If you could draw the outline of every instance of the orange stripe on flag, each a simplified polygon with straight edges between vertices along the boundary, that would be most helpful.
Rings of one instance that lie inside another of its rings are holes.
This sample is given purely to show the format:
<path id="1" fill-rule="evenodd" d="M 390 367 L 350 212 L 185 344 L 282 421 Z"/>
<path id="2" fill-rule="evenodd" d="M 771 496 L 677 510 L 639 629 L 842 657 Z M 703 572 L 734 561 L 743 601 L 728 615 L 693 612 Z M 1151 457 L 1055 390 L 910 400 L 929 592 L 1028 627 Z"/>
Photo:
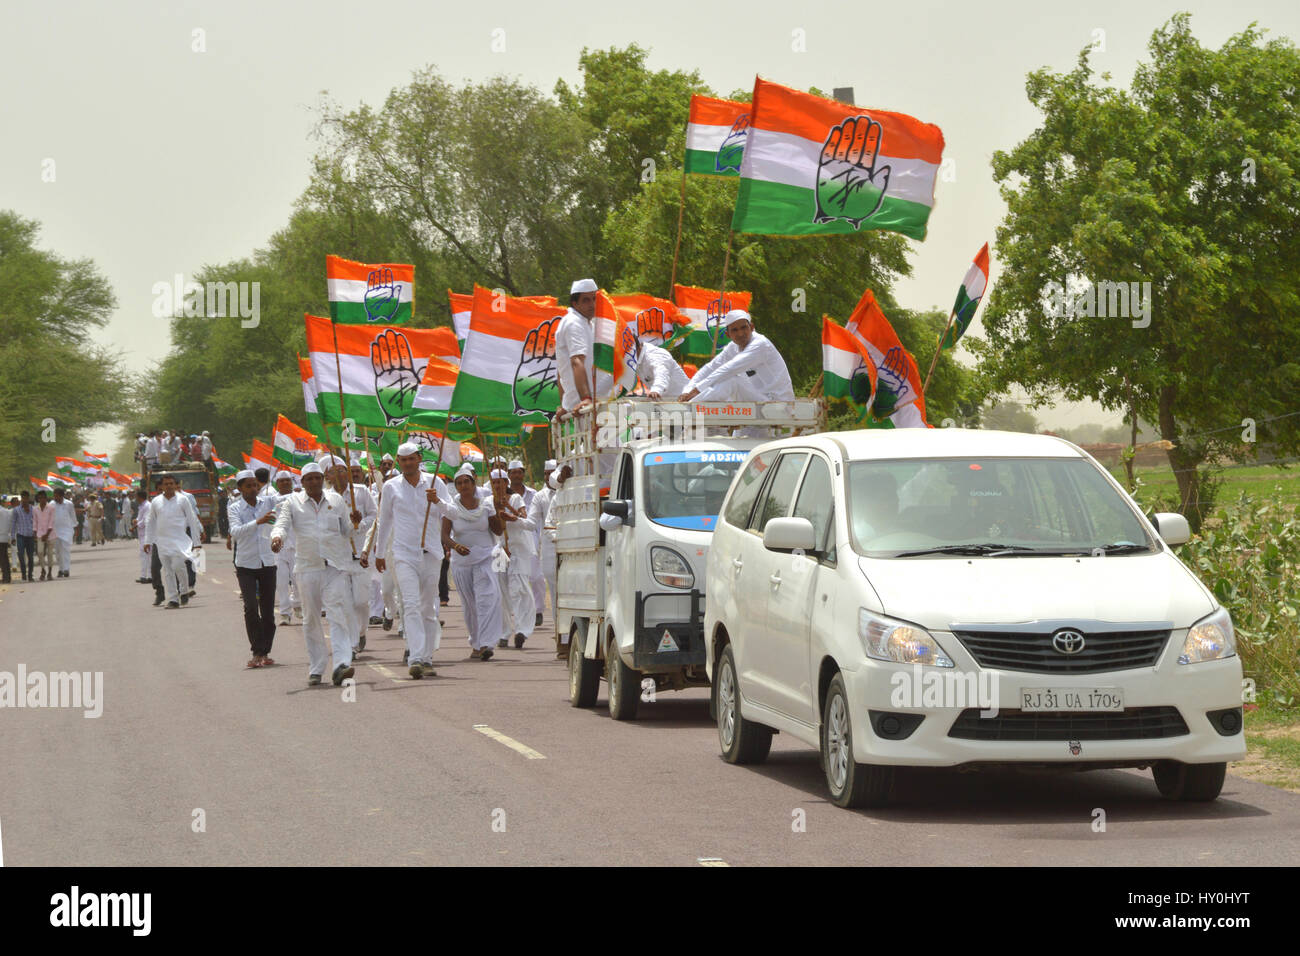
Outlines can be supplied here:
<path id="1" fill-rule="evenodd" d="M 395 280 L 414 284 L 414 264 L 379 263 L 375 264 L 362 263 L 327 254 L 326 273 L 327 279 L 355 280 L 365 282 L 373 270 L 380 269 L 391 269 Z"/>

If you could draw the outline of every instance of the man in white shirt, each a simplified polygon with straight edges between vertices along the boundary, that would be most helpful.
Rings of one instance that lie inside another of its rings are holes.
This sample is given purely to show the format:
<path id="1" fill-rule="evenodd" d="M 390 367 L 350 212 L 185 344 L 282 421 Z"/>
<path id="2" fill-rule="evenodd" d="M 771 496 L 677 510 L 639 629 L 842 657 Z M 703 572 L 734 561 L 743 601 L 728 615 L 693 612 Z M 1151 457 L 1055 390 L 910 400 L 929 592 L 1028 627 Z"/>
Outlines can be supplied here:
<path id="1" fill-rule="evenodd" d="M 0 584 L 11 584 L 11 569 L 9 557 L 10 546 L 14 539 L 14 510 L 18 499 L 0 498 Z"/>
<path id="2" fill-rule="evenodd" d="M 561 319 L 556 334 L 556 359 L 561 411 L 568 413 L 594 400 L 594 329 L 592 323 L 596 310 L 598 287 L 593 279 L 582 279 L 572 283 L 569 309 Z"/>
<path id="3" fill-rule="evenodd" d="M 555 529 L 548 525 L 549 508 L 554 492 L 550 484 L 550 479 L 557 466 L 555 459 L 548 459 L 544 464 L 542 485 L 535 493 L 529 506 L 530 516 L 539 530 L 538 541 L 538 569 L 532 583 L 537 614 L 534 626 L 540 626 L 546 603 L 547 586 L 550 588 L 552 610 L 554 615 L 555 577 L 556 572 Z"/>
<path id="4" fill-rule="evenodd" d="M 296 610 L 301 617 L 301 605 L 297 590 L 293 583 L 293 565 L 295 553 L 295 541 L 292 527 L 287 532 L 285 541 L 280 550 L 274 554 L 276 571 L 276 596 L 281 617 L 279 624 L 284 626 L 292 623 L 291 613 Z M 272 502 L 277 511 L 281 503 L 293 493 L 293 473 L 286 471 L 279 471 L 276 476 L 274 484 L 276 496 L 263 498 Z"/>
<path id="5" fill-rule="evenodd" d="M 162 493 L 151 501 L 145 546 L 157 550 L 168 609 L 176 609 L 188 603 L 188 590 L 186 562 L 191 551 L 197 553 L 201 548 L 199 519 L 189 498 L 177 492 L 177 479 L 168 474 L 161 479 Z"/>
<path id="6" fill-rule="evenodd" d="M 404 634 L 408 650 L 409 674 L 414 679 L 436 675 L 431 655 L 440 647 L 441 631 L 438 615 L 438 576 L 443 554 L 441 539 L 443 504 L 451 499 L 442 479 L 422 471 L 422 450 L 415 444 L 407 441 L 398 448 L 397 460 L 401 473 L 385 481 L 378 523 L 375 565 L 382 574 L 386 570 L 388 553 L 391 546 L 394 573 L 400 598 Z"/>
<path id="7" fill-rule="evenodd" d="M 636 371 L 645 392 L 650 399 L 680 396 L 689 386 L 689 380 L 684 371 L 668 351 L 646 337 L 642 337 L 639 342 Z"/>
<path id="8" fill-rule="evenodd" d="M 698 371 L 681 397 L 684 402 L 698 397 L 701 401 L 786 401 L 795 399 L 792 383 L 783 358 L 768 338 L 754 331 L 751 315 L 743 310 L 732 310 L 725 315 L 726 333 L 731 341 L 718 355 Z"/>
<path id="9" fill-rule="evenodd" d="M 51 507 L 54 509 L 53 536 L 56 556 L 59 566 L 58 577 L 65 578 L 70 577 L 70 555 L 77 524 L 76 507 L 74 503 L 65 497 L 64 489 L 57 486 L 54 490 L 54 501 Z"/>
<path id="10" fill-rule="evenodd" d="M 252 471 L 245 469 L 236 474 L 236 484 L 241 496 L 230 508 L 230 536 L 234 543 L 234 562 L 243 605 L 246 631 L 252 655 L 245 667 L 256 668 L 273 665 L 275 661 L 269 657 L 275 631 L 274 606 L 277 584 L 277 556 L 271 549 L 269 524 L 275 520 L 277 499 L 258 497 L 257 480 Z"/>
<path id="11" fill-rule="evenodd" d="M 323 469 L 327 469 L 331 487 L 344 499 L 354 519 L 349 543 L 353 560 L 348 569 L 350 592 L 350 610 L 353 621 L 352 638 L 353 658 L 365 647 L 365 634 L 369 616 L 369 565 L 362 560 L 365 537 L 375 520 L 377 509 L 366 485 L 352 483 L 351 464 L 326 452 L 319 461 Z"/>
<path id="12" fill-rule="evenodd" d="M 271 551 L 278 553 L 292 528 L 296 541 L 294 572 L 304 610 L 304 630 L 309 656 L 309 685 L 320 684 L 331 650 L 335 666 L 331 676 L 336 686 L 355 674 L 352 664 L 352 633 L 349 572 L 352 563 L 349 538 L 355 525 L 350 519 L 350 507 L 336 491 L 324 489 L 325 477 L 319 464 L 312 462 L 302 468 L 303 490 L 292 495 L 280 505 L 271 536 Z M 329 625 L 330 641 L 326 645 L 321 624 L 322 607 Z"/>
<path id="13" fill-rule="evenodd" d="M 136 533 L 140 564 L 140 575 L 136 582 L 146 584 L 151 583 L 151 557 L 148 548 L 145 543 L 148 530 L 148 520 L 150 512 L 148 492 L 141 488 L 136 494 L 136 512 L 132 524 Z"/>

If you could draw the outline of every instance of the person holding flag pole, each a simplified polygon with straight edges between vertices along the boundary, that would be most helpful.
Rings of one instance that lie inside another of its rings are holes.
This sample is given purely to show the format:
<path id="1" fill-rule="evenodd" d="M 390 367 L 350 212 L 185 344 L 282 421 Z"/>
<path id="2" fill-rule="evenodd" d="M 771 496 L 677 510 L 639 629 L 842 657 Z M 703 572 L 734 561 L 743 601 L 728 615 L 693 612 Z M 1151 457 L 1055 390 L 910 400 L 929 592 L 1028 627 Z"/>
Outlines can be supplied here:
<path id="1" fill-rule="evenodd" d="M 451 573 L 462 602 L 473 660 L 489 661 L 502 629 L 502 596 L 493 564 L 494 553 L 499 549 L 494 536 L 505 533 L 503 523 L 494 510 L 492 498 L 479 498 L 474 467 L 467 461 L 456 474 L 454 481 L 456 494 L 448 501 L 442 519 L 441 539 L 443 547 L 452 552 Z"/>
<path id="2" fill-rule="evenodd" d="M 349 537 L 352 551 L 352 563 L 348 570 L 350 593 L 349 607 L 351 622 L 352 653 L 354 658 L 365 648 L 365 632 L 368 622 L 369 592 L 369 568 L 362 563 L 356 544 L 358 535 L 364 536 L 374 522 L 376 513 L 374 500 L 363 486 L 359 501 L 351 476 L 352 461 L 335 457 L 327 452 L 319 461 L 335 491 L 342 496 L 345 486 L 349 489 L 352 505 L 351 518 L 353 529 Z"/>

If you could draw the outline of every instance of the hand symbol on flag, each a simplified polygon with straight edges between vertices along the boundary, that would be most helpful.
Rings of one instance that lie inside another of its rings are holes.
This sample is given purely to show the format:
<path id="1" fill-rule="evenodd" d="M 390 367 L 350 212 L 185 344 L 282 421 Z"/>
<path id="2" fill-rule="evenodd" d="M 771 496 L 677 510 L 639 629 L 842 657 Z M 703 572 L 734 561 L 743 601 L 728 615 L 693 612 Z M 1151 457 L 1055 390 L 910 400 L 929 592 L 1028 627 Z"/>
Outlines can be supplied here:
<path id="1" fill-rule="evenodd" d="M 622 328 L 622 335 L 620 343 L 625 369 L 634 371 L 638 361 L 639 351 L 639 342 L 637 337 L 629 326 L 625 325 Z"/>
<path id="2" fill-rule="evenodd" d="M 724 296 L 710 301 L 706 311 L 706 330 L 712 342 L 717 343 L 725 330 L 725 317 L 731 309 L 731 301 Z"/>
<path id="3" fill-rule="evenodd" d="M 424 365 L 417 366 L 406 336 L 392 329 L 386 329 L 371 344 L 372 365 L 375 376 L 376 394 L 389 426 L 400 424 L 409 416 L 424 370 Z"/>
<path id="4" fill-rule="evenodd" d="M 526 415 L 535 412 L 552 412 L 558 407 L 559 399 L 556 364 L 555 333 L 562 316 L 544 321 L 528 333 L 523 344 L 513 386 L 513 398 L 516 415 Z"/>
<path id="5" fill-rule="evenodd" d="M 366 292 L 364 296 L 364 306 L 368 322 L 388 323 L 396 312 L 400 304 L 401 283 L 394 282 L 391 268 L 371 271 L 368 275 Z"/>
<path id="6" fill-rule="evenodd" d="M 716 171 L 721 172 L 731 169 L 739 171 L 743 157 L 743 153 L 750 121 L 750 113 L 745 113 L 737 118 L 721 145 L 716 156 L 715 165 Z"/>
<path id="7" fill-rule="evenodd" d="M 880 208 L 887 189 L 891 170 L 889 166 L 876 167 L 882 132 L 881 125 L 866 115 L 847 118 L 831 128 L 823 146 L 817 174 L 815 223 L 822 223 L 842 219 L 851 223 L 856 230 Z"/>
<path id="8" fill-rule="evenodd" d="M 636 333 L 637 337 L 649 334 L 658 335 L 661 342 L 667 337 L 665 314 L 660 307 L 651 307 L 636 314 Z"/>
<path id="9" fill-rule="evenodd" d="M 878 369 L 878 387 L 876 404 L 881 415 L 892 413 L 903 400 L 910 388 L 907 380 L 908 364 L 906 355 L 900 347 L 894 346 L 886 352 L 882 363 Z"/>
<path id="10" fill-rule="evenodd" d="M 872 388 L 872 380 L 865 361 L 860 358 L 852 373 L 849 386 L 850 398 L 855 404 L 866 407 L 870 405 L 873 399 Z"/>

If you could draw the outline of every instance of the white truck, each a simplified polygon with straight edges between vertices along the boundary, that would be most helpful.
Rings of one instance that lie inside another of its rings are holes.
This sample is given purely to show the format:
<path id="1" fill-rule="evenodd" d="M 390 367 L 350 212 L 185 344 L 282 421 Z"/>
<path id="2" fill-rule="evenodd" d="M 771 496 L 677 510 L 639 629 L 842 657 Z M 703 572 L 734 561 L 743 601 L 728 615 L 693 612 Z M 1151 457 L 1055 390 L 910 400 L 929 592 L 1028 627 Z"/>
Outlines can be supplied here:
<path id="1" fill-rule="evenodd" d="M 551 515 L 556 531 L 558 613 L 555 624 L 562 651 L 567 645 L 572 706 L 594 707 L 602 675 L 608 682 L 608 709 L 615 720 L 635 719 L 645 680 L 652 679 L 656 690 L 708 686 L 703 633 L 706 559 L 719 509 L 734 476 L 752 448 L 775 436 L 820 431 L 826 418 L 822 400 L 749 403 L 666 402 L 624 398 L 596 406 L 553 428 L 553 451 L 562 473 L 571 472 L 554 496 Z"/>

